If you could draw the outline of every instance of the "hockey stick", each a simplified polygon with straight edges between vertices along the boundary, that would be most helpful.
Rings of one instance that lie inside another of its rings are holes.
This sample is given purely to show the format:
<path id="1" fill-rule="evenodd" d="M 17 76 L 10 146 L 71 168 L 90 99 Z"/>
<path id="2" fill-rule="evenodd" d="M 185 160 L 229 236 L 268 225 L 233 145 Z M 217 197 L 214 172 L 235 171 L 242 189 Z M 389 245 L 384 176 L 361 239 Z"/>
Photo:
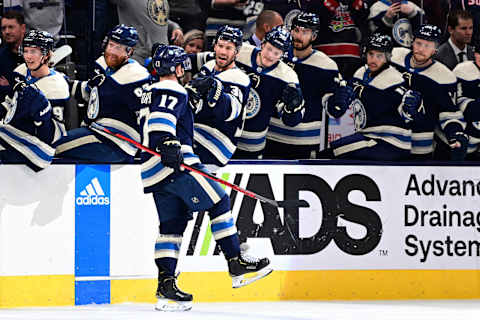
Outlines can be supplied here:
<path id="1" fill-rule="evenodd" d="M 52 56 L 50 63 L 50 64 L 52 67 L 56 65 L 62 60 L 68 56 L 72 53 L 72 47 L 68 45 L 64 45 L 54 50 Z"/>
<path id="2" fill-rule="evenodd" d="M 309 207 L 308 201 L 303 200 L 290 200 L 278 201 L 271 199 L 265 197 L 248 190 L 242 188 L 237 185 L 233 184 L 229 182 L 219 178 L 213 175 L 202 171 L 189 166 L 185 164 L 181 164 L 181 167 L 192 172 L 199 174 L 207 178 L 229 187 L 248 196 L 252 198 L 271 205 L 275 207 L 292 208 L 305 207 Z M 162 157 L 160 154 L 141 144 L 133 140 L 118 133 L 115 133 L 104 127 L 96 123 L 93 123 L 89 126 L 93 129 L 101 131 L 118 138 L 126 141 L 132 144 L 138 148 L 149 153 L 158 157 Z"/>

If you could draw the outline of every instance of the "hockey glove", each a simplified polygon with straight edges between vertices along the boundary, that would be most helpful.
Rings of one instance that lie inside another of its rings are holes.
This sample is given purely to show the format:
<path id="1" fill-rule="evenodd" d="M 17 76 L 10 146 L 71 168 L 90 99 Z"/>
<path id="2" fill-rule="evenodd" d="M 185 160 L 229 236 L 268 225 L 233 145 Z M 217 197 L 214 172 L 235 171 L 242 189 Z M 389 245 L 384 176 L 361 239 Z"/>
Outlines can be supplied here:
<path id="1" fill-rule="evenodd" d="M 424 111 L 422 107 L 422 98 L 420 93 L 416 91 L 408 90 L 403 95 L 399 110 L 401 116 L 406 123 L 418 120 Z"/>
<path id="2" fill-rule="evenodd" d="M 334 95 L 330 98 L 328 112 L 332 117 L 337 118 L 341 117 L 347 110 L 355 95 L 354 91 L 352 87 L 347 85 L 347 81 L 342 80 L 339 85 L 336 89 Z"/>
<path id="3" fill-rule="evenodd" d="M 284 105 L 283 110 L 287 113 L 295 113 L 303 108 L 304 102 L 302 94 L 300 89 L 296 87 L 294 83 L 291 83 L 284 87 L 282 94 L 281 101 Z"/>
<path id="4" fill-rule="evenodd" d="M 215 107 L 223 92 L 223 86 L 220 80 L 213 78 L 213 81 L 211 86 L 207 94 L 207 100 L 209 107 L 213 108 Z"/>
<path id="5" fill-rule="evenodd" d="M 24 110 L 28 110 L 32 111 L 35 110 L 39 110 L 39 117 L 41 117 L 51 110 L 48 99 L 45 96 L 35 85 L 24 85 L 20 84 L 13 89 L 18 93 L 17 100 L 17 108 L 18 118 L 22 118 L 28 113 Z M 32 117 L 35 114 L 31 114 Z M 21 89 L 18 88 L 21 87 Z"/>
<path id="6" fill-rule="evenodd" d="M 198 93 L 202 98 L 207 96 L 212 86 L 213 86 L 214 78 L 209 76 L 200 75 L 189 82 L 189 85 L 194 88 L 195 88 Z"/>
<path id="7" fill-rule="evenodd" d="M 174 137 L 170 136 L 166 136 L 161 139 L 157 147 L 156 146 L 156 150 L 161 156 L 161 161 L 164 166 L 172 168 L 176 171 L 179 171 L 183 162 L 183 155 L 181 151 L 181 145 L 179 141 Z"/>
<path id="8" fill-rule="evenodd" d="M 468 143 L 469 139 L 468 135 L 462 132 L 457 132 L 447 140 L 450 146 L 451 150 L 451 160 L 458 161 L 462 161 L 464 160 L 467 153 Z"/>
<path id="9" fill-rule="evenodd" d="M 90 90 L 91 90 L 95 87 L 99 87 L 102 85 L 106 78 L 104 74 L 97 74 L 89 80 L 87 81 L 87 85 Z"/>
<path id="10" fill-rule="evenodd" d="M 185 88 L 188 94 L 188 104 L 194 114 L 196 114 L 200 112 L 203 106 L 203 100 L 197 89 L 191 85 L 191 81 L 185 85 Z"/>

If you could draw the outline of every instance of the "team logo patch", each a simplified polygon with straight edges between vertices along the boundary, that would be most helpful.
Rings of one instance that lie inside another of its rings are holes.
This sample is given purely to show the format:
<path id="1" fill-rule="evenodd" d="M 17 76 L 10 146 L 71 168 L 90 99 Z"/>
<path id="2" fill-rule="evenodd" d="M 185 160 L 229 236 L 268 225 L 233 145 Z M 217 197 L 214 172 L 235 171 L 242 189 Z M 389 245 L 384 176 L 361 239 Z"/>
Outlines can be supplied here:
<path id="1" fill-rule="evenodd" d="M 392 29 L 392 35 L 395 41 L 399 44 L 404 47 L 410 47 L 413 41 L 412 28 L 411 24 L 408 19 L 404 18 L 403 18 L 396 21 Z"/>
<path id="2" fill-rule="evenodd" d="M 151 20 L 155 23 L 159 25 L 163 26 L 167 25 L 167 19 L 169 11 L 168 3 L 166 1 L 162 0 L 148 0 L 147 5 L 148 10 L 148 14 Z"/>
<path id="3" fill-rule="evenodd" d="M 246 119 L 250 119 L 254 117 L 259 113 L 261 105 L 261 101 L 260 97 L 258 93 L 255 89 L 251 88 L 249 94 L 248 101 L 246 107 Z"/>
<path id="4" fill-rule="evenodd" d="M 99 111 L 99 102 L 98 87 L 94 87 L 91 91 L 88 106 L 87 113 L 87 117 L 90 119 L 96 119 L 98 115 Z"/>
<path id="5" fill-rule="evenodd" d="M 302 12 L 300 11 L 302 10 L 296 9 L 290 11 L 286 14 L 284 24 L 288 31 L 289 30 L 291 29 L 291 25 L 294 17 L 295 17 Z"/>
<path id="6" fill-rule="evenodd" d="M 354 118 L 355 131 L 359 131 L 359 130 L 364 128 L 366 124 L 367 120 L 367 117 L 364 105 L 363 104 L 359 99 L 356 99 L 351 103 L 350 108 L 353 110 Z"/>

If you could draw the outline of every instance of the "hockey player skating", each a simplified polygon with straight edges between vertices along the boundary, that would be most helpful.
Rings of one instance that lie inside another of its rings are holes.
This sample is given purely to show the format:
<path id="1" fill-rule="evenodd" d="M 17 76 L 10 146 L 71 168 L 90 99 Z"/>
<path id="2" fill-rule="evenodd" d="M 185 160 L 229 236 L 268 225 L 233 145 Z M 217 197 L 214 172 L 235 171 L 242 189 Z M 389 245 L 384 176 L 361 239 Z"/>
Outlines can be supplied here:
<path id="1" fill-rule="evenodd" d="M 147 70 L 130 57 L 133 53 L 134 47 L 138 40 L 138 35 L 135 28 L 123 25 L 117 25 L 108 35 L 105 42 L 104 53 L 96 62 L 95 74 L 89 81 L 73 81 L 71 90 L 77 99 L 82 99 L 88 101 L 85 123 L 95 122 L 115 132 L 128 136 L 136 141 L 140 141 L 140 137 L 136 114 L 142 92 L 142 86 L 149 82 L 149 74 Z M 74 159 L 113 162 L 131 162 L 137 151 L 136 147 L 127 142 L 111 136 L 101 131 L 85 127 L 81 127 L 69 131 L 67 136 L 56 143 L 56 156 Z"/>
<path id="2" fill-rule="evenodd" d="M 144 187 L 144 192 L 153 194 L 160 222 L 159 233 L 155 246 L 155 262 L 158 268 L 157 310 L 176 311 L 190 310 L 193 299 L 192 295 L 181 291 L 177 286 L 175 271 L 184 232 L 188 222 L 192 217 L 192 212 L 204 210 L 208 211 L 211 221 L 211 228 L 214 238 L 220 246 L 228 263 L 228 268 L 234 288 L 244 286 L 269 274 L 272 270 L 267 268 L 270 262 L 267 258 L 258 259 L 249 256 L 240 250 L 239 239 L 234 221 L 230 209 L 230 199 L 220 185 L 193 172 L 180 170 L 180 165 L 184 163 L 200 170 L 206 170 L 193 150 L 193 113 L 188 104 L 188 96 L 186 90 L 180 85 L 179 80 L 184 74 L 184 64 L 187 56 L 183 49 L 173 46 L 159 46 L 153 57 L 153 65 L 159 77 L 159 81 L 146 88 L 143 94 L 145 106 L 140 113 L 140 120 L 143 136 L 143 144 L 160 153 L 161 158 L 142 152 L 142 180 Z"/>
<path id="3" fill-rule="evenodd" d="M 364 51 L 366 58 L 367 65 L 362 67 L 355 73 L 351 82 L 354 89 L 354 99 L 352 103 L 355 119 L 356 133 L 331 142 L 331 148 L 321 152 L 320 158 L 335 158 L 365 160 L 406 160 L 410 158 L 411 142 L 411 133 L 410 124 L 417 120 L 423 113 L 420 94 L 403 88 L 404 81 L 401 73 L 391 66 L 389 62 L 392 49 L 392 40 L 390 36 L 376 33 L 368 38 Z"/>
<path id="4" fill-rule="evenodd" d="M 32 30 L 24 38 L 20 49 L 26 62 L 14 70 L 15 83 L 12 92 L 8 95 L 0 107 L 0 162 L 7 163 L 25 163 L 33 170 L 38 171 L 48 166 L 52 160 L 55 150 L 51 144 L 63 135 L 65 131 L 62 121 L 63 117 L 63 106 L 69 97 L 68 86 L 63 76 L 48 68 L 48 63 L 51 56 L 54 42 L 52 36 L 47 32 Z"/>
<path id="5" fill-rule="evenodd" d="M 284 60 L 297 74 L 300 82 L 300 86 L 305 102 L 305 112 L 302 122 L 295 126 L 286 126 L 277 113 L 271 116 L 264 156 L 268 159 L 302 159 L 315 158 L 320 149 L 321 139 L 322 121 L 329 121 L 323 117 L 323 108 L 328 108 L 329 115 L 336 117 L 343 115 L 348 108 L 352 91 L 351 87 L 336 84 L 341 78 L 336 63 L 325 54 L 312 48 L 312 43 L 316 38 L 321 23 L 317 14 L 302 12 L 293 18 L 291 26 L 291 32 L 293 40 L 293 50 L 289 52 L 288 57 Z"/>
<path id="6" fill-rule="evenodd" d="M 445 136 L 450 146 L 451 158 L 455 160 L 460 160 L 464 158 L 469 137 L 463 132 L 466 125 L 462 113 L 456 105 L 456 89 L 457 81 L 455 76 L 447 67 L 433 59 L 435 53 L 441 40 L 442 33 L 440 29 L 433 25 L 425 24 L 414 31 L 414 39 L 411 50 L 404 48 L 395 48 L 392 52 L 392 65 L 401 72 L 405 80 L 406 87 L 421 93 L 425 110 L 425 116 L 412 124 L 412 157 L 416 159 L 431 159 L 434 148 L 434 131 L 441 136 Z"/>
<path id="7" fill-rule="evenodd" d="M 457 93 L 459 109 L 463 112 L 467 125 L 465 132 L 469 137 L 469 142 L 467 152 L 467 160 L 479 160 L 480 142 L 480 66 L 480 41 L 479 39 L 475 45 L 474 61 L 468 61 L 458 64 L 453 71 L 458 80 Z M 443 141 L 437 148 L 445 148 L 445 141 Z"/>
<path id="8" fill-rule="evenodd" d="M 226 165 L 236 150 L 237 141 L 242 132 L 249 92 L 250 80 L 245 73 L 236 67 L 235 59 L 242 45 L 243 34 L 240 29 L 228 26 L 222 26 L 217 32 L 214 42 L 215 59 L 210 61 L 203 65 L 198 76 L 189 83 L 186 87 L 189 93 L 190 103 L 194 110 L 195 115 L 194 128 L 194 152 L 199 156 L 202 163 L 220 167 Z"/>

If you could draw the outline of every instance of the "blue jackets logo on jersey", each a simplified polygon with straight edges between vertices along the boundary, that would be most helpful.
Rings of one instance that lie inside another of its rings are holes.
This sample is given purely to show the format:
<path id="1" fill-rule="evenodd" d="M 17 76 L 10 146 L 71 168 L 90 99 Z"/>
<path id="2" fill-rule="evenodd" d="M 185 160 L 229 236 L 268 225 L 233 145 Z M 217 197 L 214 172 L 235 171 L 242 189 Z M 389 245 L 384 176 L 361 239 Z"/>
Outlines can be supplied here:
<path id="1" fill-rule="evenodd" d="M 255 89 L 251 88 L 250 89 L 248 100 L 246 107 L 246 119 L 250 119 L 254 117 L 259 113 L 261 105 L 261 101 L 260 97 L 258 93 Z"/>
<path id="2" fill-rule="evenodd" d="M 94 87 L 91 91 L 88 106 L 87 113 L 87 117 L 90 119 L 96 119 L 99 113 L 99 108 L 100 110 L 99 103 L 99 98 L 98 87 Z"/>
<path id="3" fill-rule="evenodd" d="M 403 18 L 396 21 L 392 29 L 392 33 L 393 37 L 397 43 L 404 47 L 405 47 L 409 48 L 411 45 L 413 40 L 413 36 L 412 27 L 409 20 L 405 18 Z"/>
<path id="4" fill-rule="evenodd" d="M 97 177 L 95 177 L 80 191 L 79 196 L 76 197 L 76 204 L 80 206 L 83 205 L 110 205 L 110 197 L 105 195 L 105 193 Z"/>
<path id="5" fill-rule="evenodd" d="M 357 131 L 364 128 L 366 124 L 367 120 L 367 116 L 365 108 L 363 104 L 359 99 L 355 99 L 351 104 L 350 107 L 352 108 L 354 115 L 354 120 L 355 130 Z"/>

